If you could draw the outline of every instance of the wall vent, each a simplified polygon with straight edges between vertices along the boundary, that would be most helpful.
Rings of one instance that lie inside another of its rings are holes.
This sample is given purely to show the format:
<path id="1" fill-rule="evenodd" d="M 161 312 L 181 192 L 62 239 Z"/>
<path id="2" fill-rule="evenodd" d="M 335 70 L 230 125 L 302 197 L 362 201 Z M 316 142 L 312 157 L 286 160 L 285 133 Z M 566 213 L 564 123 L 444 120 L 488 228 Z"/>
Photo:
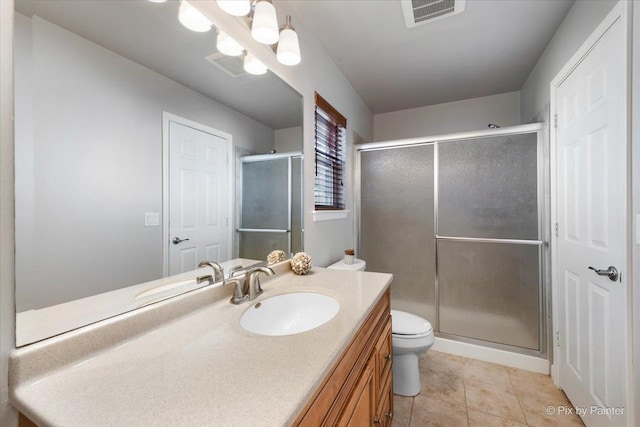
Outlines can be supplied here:
<path id="1" fill-rule="evenodd" d="M 455 15 L 464 11 L 466 6 L 466 0 L 400 0 L 407 28 L 411 28 Z"/>
<path id="2" fill-rule="evenodd" d="M 248 73 L 244 70 L 243 61 L 243 55 L 234 57 L 230 56 L 218 52 L 210 55 L 204 58 L 229 75 L 233 77 L 237 77 L 242 76 Z"/>

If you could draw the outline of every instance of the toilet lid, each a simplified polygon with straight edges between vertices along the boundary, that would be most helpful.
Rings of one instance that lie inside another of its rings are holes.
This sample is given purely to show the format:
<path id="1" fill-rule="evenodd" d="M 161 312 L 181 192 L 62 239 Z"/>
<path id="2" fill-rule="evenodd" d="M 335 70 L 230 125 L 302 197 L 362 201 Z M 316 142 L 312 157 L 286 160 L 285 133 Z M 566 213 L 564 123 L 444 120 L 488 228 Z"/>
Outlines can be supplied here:
<path id="1" fill-rule="evenodd" d="M 410 335 L 426 334 L 432 330 L 431 324 L 425 319 L 413 314 L 398 310 L 391 309 L 392 321 L 392 334 Z"/>

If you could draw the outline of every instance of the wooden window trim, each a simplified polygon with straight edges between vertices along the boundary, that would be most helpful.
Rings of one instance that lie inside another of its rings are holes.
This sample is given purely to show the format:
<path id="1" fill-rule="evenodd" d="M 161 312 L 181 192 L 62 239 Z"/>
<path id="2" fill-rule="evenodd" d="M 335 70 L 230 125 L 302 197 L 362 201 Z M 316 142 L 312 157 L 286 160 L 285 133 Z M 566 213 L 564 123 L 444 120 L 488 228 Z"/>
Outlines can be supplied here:
<path id="1" fill-rule="evenodd" d="M 315 113 L 315 141 L 314 145 L 315 157 L 316 191 L 318 191 L 314 205 L 317 211 L 327 210 L 340 211 L 345 209 L 345 205 L 343 184 L 344 174 L 346 126 L 347 122 L 346 118 L 316 92 L 314 92 L 316 106 Z M 323 171 L 330 170 L 329 181 L 325 175 L 318 176 L 321 161 Z M 316 190 L 320 187 L 324 190 Z"/>
<path id="2" fill-rule="evenodd" d="M 347 119 L 335 109 L 332 105 L 316 92 L 314 93 L 315 106 L 319 107 L 340 125 L 346 129 L 347 127 Z"/>

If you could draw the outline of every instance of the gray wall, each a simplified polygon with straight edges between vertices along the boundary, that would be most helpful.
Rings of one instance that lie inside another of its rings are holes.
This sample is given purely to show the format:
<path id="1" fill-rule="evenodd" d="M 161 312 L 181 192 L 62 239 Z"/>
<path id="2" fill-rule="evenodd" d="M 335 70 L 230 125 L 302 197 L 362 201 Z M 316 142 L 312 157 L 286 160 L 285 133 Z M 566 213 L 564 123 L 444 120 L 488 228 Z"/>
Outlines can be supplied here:
<path id="1" fill-rule="evenodd" d="M 611 10 L 617 1 L 609 0 L 577 0 L 572 7 L 551 40 L 521 89 L 520 96 L 520 115 L 524 123 L 544 120 L 548 120 L 548 116 L 550 97 L 550 82 L 565 64 Z"/>
<path id="2" fill-rule="evenodd" d="M 15 62 L 16 76 L 16 242 L 17 311 L 39 308 L 162 277 L 162 227 L 144 227 L 144 212 L 162 212 L 162 112 L 166 111 L 231 134 L 234 144 L 259 152 L 269 152 L 274 146 L 274 134 L 272 129 L 154 72 L 44 20 L 16 14 L 16 45 Z M 109 274 L 96 275 L 96 264 L 106 268 Z M 90 278 L 78 286 L 80 277 Z M 39 268 L 32 268 L 36 259 Z"/>
<path id="3" fill-rule="evenodd" d="M 8 398 L 8 353 L 14 348 L 15 340 L 14 327 L 15 323 L 14 310 L 14 203 L 13 152 L 13 13 L 14 6 L 13 0 L 1 0 L 0 5 L 0 184 L 0 341 L 0 425 L 7 427 L 18 426 L 17 413 L 10 404 Z"/>
<path id="4" fill-rule="evenodd" d="M 520 102 L 520 92 L 510 92 L 502 94 L 416 108 L 374 115 L 374 141 L 382 141 L 444 134 L 485 129 L 489 123 L 499 124 L 501 127 L 521 124 L 519 108 Z"/>
<path id="5" fill-rule="evenodd" d="M 282 153 L 302 150 L 303 142 L 303 135 L 302 126 L 275 130 L 274 135 L 274 141 L 275 148 L 278 153 Z"/>

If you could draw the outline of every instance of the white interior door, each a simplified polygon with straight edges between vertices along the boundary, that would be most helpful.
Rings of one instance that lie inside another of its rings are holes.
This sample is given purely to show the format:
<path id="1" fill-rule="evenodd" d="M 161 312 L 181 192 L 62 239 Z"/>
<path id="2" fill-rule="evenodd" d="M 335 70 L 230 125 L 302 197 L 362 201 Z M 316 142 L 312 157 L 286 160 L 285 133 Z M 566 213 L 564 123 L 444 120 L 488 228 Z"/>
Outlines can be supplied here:
<path id="1" fill-rule="evenodd" d="M 554 101 L 557 121 L 556 142 L 557 247 L 555 283 L 557 287 L 559 340 L 558 355 L 560 384 L 574 406 L 586 409 L 581 415 L 587 426 L 628 426 L 627 387 L 627 320 L 626 235 L 627 185 L 626 30 L 622 15 L 618 17 L 557 87 Z M 607 270 L 609 266 L 615 266 L 619 275 L 602 276 L 589 268 Z M 601 413 L 605 408 L 624 408 L 623 414 Z"/>
<path id="2" fill-rule="evenodd" d="M 229 190 L 228 154 L 230 143 L 229 139 L 170 120 L 168 128 L 169 138 L 169 197 L 168 274 L 172 275 L 196 269 L 200 261 L 207 260 L 221 262 L 230 259 Z"/>

